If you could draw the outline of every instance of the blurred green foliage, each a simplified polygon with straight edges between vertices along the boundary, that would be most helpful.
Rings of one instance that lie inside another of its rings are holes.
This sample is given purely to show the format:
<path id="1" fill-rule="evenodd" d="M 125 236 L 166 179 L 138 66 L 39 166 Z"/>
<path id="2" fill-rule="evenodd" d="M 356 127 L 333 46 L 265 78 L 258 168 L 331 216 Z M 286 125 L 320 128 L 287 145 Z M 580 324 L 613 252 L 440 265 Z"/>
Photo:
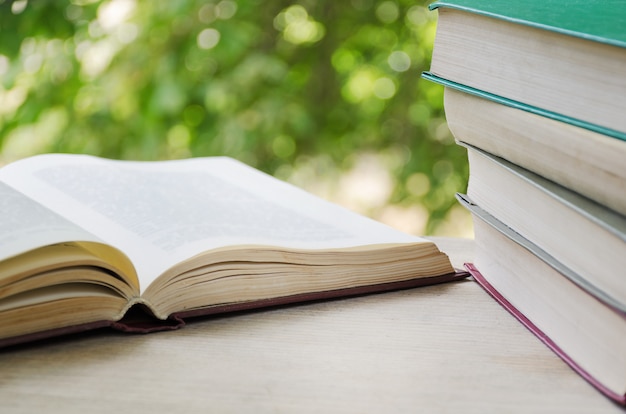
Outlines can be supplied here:
<path id="1" fill-rule="evenodd" d="M 111 158 L 147 160 L 216 155 L 230 155 L 269 173 L 281 176 L 305 160 L 323 159 L 341 169 L 349 169 L 359 153 L 375 153 L 384 158 L 395 182 L 387 203 L 401 205 L 420 204 L 431 214 L 425 232 L 432 235 L 454 204 L 454 192 L 463 190 L 468 173 L 464 150 L 455 145 L 443 119 L 442 88 L 419 79 L 422 70 L 428 69 L 437 18 L 419 1 L 241 0 L 176 0 L 46 1 L 0 1 L 0 161 L 5 162 L 41 152 L 87 153 Z"/>

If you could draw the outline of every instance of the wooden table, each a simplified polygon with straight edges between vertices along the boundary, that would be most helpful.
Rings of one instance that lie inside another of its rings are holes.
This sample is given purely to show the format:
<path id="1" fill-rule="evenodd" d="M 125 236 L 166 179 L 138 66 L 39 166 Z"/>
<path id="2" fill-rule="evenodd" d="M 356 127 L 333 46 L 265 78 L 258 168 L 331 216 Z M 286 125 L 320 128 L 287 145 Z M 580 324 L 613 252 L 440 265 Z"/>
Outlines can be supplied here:
<path id="1" fill-rule="evenodd" d="M 530 412 L 624 412 L 581 379 L 470 280 L 457 283 L 347 299 L 279 308 L 201 320 L 191 323 L 182 330 L 145 335 L 131 335 L 105 331 L 0 352 L 0 413 L 36 412 L 91 413 L 182 413 L 237 412 L 271 413 L 346 412 L 357 413 L 452 412 L 499 413 Z M 471 258 L 472 241 L 459 239 L 436 239 L 457 265 Z"/>

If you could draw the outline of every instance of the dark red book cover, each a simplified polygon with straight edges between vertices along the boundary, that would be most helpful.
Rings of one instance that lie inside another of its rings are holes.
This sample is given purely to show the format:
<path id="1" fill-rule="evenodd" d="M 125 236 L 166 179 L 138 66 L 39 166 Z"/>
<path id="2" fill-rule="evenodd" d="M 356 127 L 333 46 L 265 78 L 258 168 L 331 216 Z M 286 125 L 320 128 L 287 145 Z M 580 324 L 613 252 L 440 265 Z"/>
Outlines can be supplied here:
<path id="1" fill-rule="evenodd" d="M 334 290 L 315 292 L 244 302 L 232 303 L 191 310 L 173 314 L 166 320 L 161 320 L 151 316 L 150 312 L 141 306 L 136 306 L 130 309 L 120 321 L 98 321 L 80 325 L 64 327 L 8 338 L 0 339 L 0 348 L 8 347 L 30 342 L 102 328 L 112 328 L 119 331 L 131 333 L 149 333 L 182 328 L 191 318 L 253 310 L 284 305 L 350 297 L 439 284 L 464 279 L 470 275 L 467 271 L 458 270 L 454 273 L 438 276 L 412 279 L 404 281 L 362 286 Z"/>
<path id="2" fill-rule="evenodd" d="M 602 393 L 619 404 L 626 405 L 626 395 L 618 394 L 609 389 L 583 369 L 548 336 L 505 298 L 489 283 L 475 266 L 470 263 L 466 263 L 465 267 L 480 286 L 502 306 L 521 323 L 577 373 Z"/>

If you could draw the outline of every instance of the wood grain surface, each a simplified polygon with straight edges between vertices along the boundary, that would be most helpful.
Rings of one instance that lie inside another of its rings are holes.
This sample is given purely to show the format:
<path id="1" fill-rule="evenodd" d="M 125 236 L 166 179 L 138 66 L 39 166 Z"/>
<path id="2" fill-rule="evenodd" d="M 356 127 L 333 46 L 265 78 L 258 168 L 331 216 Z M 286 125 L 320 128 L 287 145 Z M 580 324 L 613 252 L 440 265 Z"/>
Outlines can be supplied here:
<path id="1" fill-rule="evenodd" d="M 290 413 L 331 412 L 362 413 L 467 412 L 472 413 L 563 412 L 586 413 L 625 412 L 588 385 L 483 292 L 475 282 L 468 280 L 456 283 L 353 298 L 284 307 L 197 320 L 178 331 L 141 335 L 122 334 L 106 330 L 0 351 L 0 413 L 109 413 L 120 412 L 145 413 Z M 459 239 L 435 239 L 441 248 L 450 255 L 455 265 L 471 259 L 472 241 Z"/>

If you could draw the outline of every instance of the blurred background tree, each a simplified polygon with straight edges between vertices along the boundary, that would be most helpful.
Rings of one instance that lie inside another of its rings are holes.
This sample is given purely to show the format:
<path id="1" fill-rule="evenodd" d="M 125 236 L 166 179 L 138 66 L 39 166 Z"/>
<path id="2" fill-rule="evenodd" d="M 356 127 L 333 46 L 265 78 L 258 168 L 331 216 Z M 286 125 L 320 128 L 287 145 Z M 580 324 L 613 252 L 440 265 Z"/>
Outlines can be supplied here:
<path id="1" fill-rule="evenodd" d="M 453 193 L 464 190 L 468 172 L 464 149 L 456 146 L 446 126 L 442 106 L 442 87 L 420 80 L 420 71 L 428 69 L 437 18 L 419 1 L 240 0 L 110 1 L 78 0 L 0 0 L 0 164 L 43 152 L 85 153 L 112 158 L 149 160 L 218 155 L 228 155 L 341 204 L 406 231 L 422 234 L 466 236 L 471 233 L 469 216 L 456 205 Z"/>

